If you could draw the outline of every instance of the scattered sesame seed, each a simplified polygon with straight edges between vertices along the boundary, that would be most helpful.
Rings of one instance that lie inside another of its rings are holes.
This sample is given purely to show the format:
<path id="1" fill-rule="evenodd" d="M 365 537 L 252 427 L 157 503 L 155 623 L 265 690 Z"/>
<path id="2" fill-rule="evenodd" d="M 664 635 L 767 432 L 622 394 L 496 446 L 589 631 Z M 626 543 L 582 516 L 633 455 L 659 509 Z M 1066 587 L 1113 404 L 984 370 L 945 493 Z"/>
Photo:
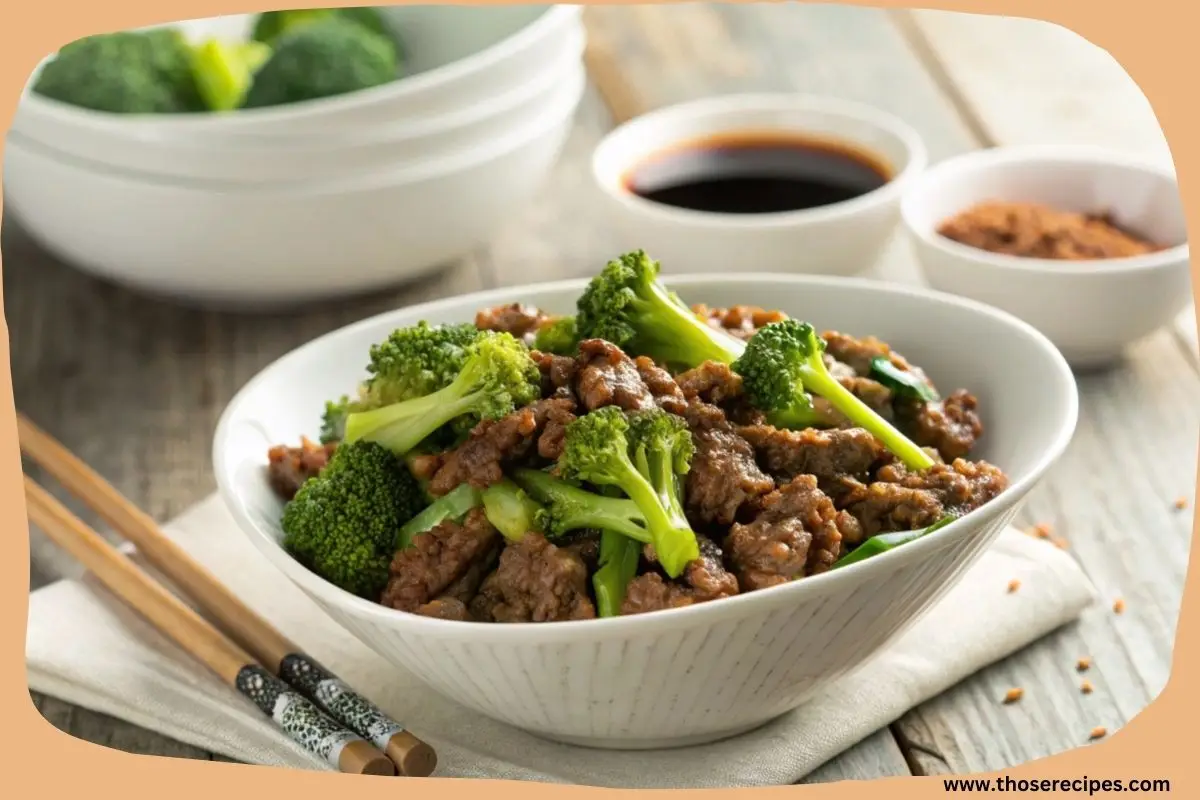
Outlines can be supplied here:
<path id="1" fill-rule="evenodd" d="M 1008 593 L 1012 593 L 1016 592 L 1019 588 L 1021 584 L 1019 580 L 1013 578 L 1008 584 L 1007 589 Z"/>
<path id="2" fill-rule="evenodd" d="M 1081 684 L 1080 689 L 1083 694 L 1091 694 L 1094 688 L 1091 682 L 1087 680 L 1083 680 Z"/>
<path id="3" fill-rule="evenodd" d="M 1062 550 L 1067 550 L 1069 546 L 1066 540 L 1060 537 L 1057 537 L 1052 540 L 1054 546 Z"/>
<path id="4" fill-rule="evenodd" d="M 1052 526 L 1047 523 L 1038 523 L 1032 530 L 1033 534 L 1038 538 L 1046 539 L 1050 538 L 1053 532 Z"/>
<path id="5" fill-rule="evenodd" d="M 1187 498 L 1181 496 L 1175 500 L 1174 505 L 1175 510 L 1182 510 L 1187 508 L 1188 502 Z"/>
<path id="6" fill-rule="evenodd" d="M 1107 733 L 1106 727 L 1098 726 L 1093 728 L 1089 735 L 1089 740 L 1093 741 L 1104 737 Z"/>
<path id="7" fill-rule="evenodd" d="M 1003 700 L 1004 704 L 1009 704 L 1017 702 L 1022 698 L 1024 693 L 1022 688 L 1013 688 L 1008 690 Z"/>
<path id="8" fill-rule="evenodd" d="M 1113 612 L 1117 614 L 1122 614 L 1125 609 L 1125 601 L 1121 598 L 1117 598 L 1114 602 L 1112 608 Z"/>
<path id="9" fill-rule="evenodd" d="M 1077 671 L 1081 672 L 1085 672 L 1090 668 L 1091 664 L 1091 659 L 1088 657 L 1083 657 L 1078 659 L 1076 667 Z"/>

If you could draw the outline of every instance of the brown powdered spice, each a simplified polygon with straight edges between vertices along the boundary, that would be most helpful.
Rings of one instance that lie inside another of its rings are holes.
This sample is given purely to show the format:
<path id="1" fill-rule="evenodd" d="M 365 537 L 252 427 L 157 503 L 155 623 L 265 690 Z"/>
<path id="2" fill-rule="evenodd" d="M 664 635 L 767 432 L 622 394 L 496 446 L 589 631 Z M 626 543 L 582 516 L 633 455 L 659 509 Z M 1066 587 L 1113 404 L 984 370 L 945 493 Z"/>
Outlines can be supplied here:
<path id="1" fill-rule="evenodd" d="M 1108 214 L 1085 214 L 1063 211 L 1035 203 L 989 201 L 978 204 L 943 222 L 937 230 L 940 235 L 959 243 L 990 252 L 1022 257 L 1063 260 L 1086 260 L 1130 257 L 1158 251 L 1161 247 L 1118 227 Z"/>

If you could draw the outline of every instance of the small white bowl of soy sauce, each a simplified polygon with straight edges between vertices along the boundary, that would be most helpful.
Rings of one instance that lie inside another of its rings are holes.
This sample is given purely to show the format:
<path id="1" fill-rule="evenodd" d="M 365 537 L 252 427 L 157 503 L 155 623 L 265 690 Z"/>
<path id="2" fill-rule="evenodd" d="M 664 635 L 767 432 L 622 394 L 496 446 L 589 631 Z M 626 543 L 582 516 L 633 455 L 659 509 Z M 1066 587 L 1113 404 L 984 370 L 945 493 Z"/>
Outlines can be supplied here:
<path id="1" fill-rule="evenodd" d="M 852 275 L 871 268 L 899 223 L 899 199 L 907 186 L 927 166 L 927 152 L 918 134 L 903 121 L 870 107 L 836 99 L 792 94 L 738 94 L 718 96 L 664 108 L 632 119 L 609 132 L 593 153 L 592 172 L 624 249 L 643 249 L 671 272 L 731 273 L 740 271 Z"/>

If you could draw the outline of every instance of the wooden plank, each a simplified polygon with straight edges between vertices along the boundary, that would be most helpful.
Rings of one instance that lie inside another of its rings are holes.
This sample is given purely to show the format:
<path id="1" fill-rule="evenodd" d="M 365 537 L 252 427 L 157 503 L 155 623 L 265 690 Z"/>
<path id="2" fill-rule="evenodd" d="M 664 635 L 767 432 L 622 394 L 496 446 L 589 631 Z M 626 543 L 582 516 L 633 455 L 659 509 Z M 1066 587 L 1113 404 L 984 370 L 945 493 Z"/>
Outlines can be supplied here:
<path id="1" fill-rule="evenodd" d="M 1170 150 L 1149 101 L 1121 65 L 1106 51 L 1068 29 L 1038 20 L 925 10 L 907 12 L 961 96 L 993 141 L 1005 144 L 1054 144 L 1102 146 L 1132 152 L 1170 165 Z"/>
<path id="2" fill-rule="evenodd" d="M 1024 522 L 1049 522 L 1063 538 L 1100 591 L 1101 602 L 1077 624 L 992 667 L 905 716 L 892 728 L 917 771 L 933 775 L 999 769 L 1082 745 L 1095 724 L 1115 731 L 1153 700 L 1167 680 L 1190 542 L 1190 514 L 1173 508 L 1176 497 L 1189 495 L 1196 479 L 1196 443 L 1200 427 L 1195 401 L 1200 385 L 1195 356 L 1195 323 L 1189 312 L 1175 325 L 1139 345 L 1121 367 L 1110 372 L 1077 376 L 1081 400 L 1080 426 L 1068 453 L 1028 501 Z M 922 11 L 899 15 L 900 23 L 918 34 L 914 46 L 936 59 L 930 70 L 944 77 L 970 124 L 989 143 L 1085 143 L 1132 151 L 1149 158 L 1170 159 L 1162 134 L 1141 92 L 1110 55 L 1066 30 L 1037 21 Z M 999 699 L 1014 685 L 1026 690 L 1021 703 L 1005 706 Z M 1073 666 L 1080 657 L 1091 657 L 1094 666 L 1082 675 Z M 1128 602 L 1124 615 L 1115 615 L 1110 604 L 1119 596 Z M 1079 689 L 1085 678 L 1095 687 L 1090 695 Z"/>

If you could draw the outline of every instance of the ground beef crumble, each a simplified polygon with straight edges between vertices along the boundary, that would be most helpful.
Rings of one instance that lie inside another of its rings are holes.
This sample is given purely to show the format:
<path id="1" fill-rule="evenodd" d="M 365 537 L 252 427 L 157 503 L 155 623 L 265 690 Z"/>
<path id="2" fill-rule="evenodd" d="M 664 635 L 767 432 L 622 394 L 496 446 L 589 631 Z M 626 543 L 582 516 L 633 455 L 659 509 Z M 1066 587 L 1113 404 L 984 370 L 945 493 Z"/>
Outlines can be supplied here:
<path id="1" fill-rule="evenodd" d="M 747 305 L 737 305 L 727 308 L 713 308 L 702 304 L 692 305 L 692 311 L 712 327 L 744 340 L 753 336 L 758 329 L 770 323 L 787 319 L 787 315 L 777 310 L 767 310 L 760 307 Z"/>
<path id="2" fill-rule="evenodd" d="M 475 319 L 476 329 L 508 333 L 530 345 L 538 328 L 553 318 L 537 308 L 519 303 L 513 303 L 479 310 Z"/>
<path id="3" fill-rule="evenodd" d="M 686 410 L 686 417 L 695 448 L 686 480 L 684 498 L 689 519 L 702 525 L 728 525 L 735 521 L 743 507 L 754 508 L 761 497 L 774 489 L 774 481 L 758 467 L 752 446 L 737 433 L 718 407 L 694 400 Z"/>
<path id="4" fill-rule="evenodd" d="M 552 398 L 537 401 L 498 420 L 484 420 L 471 431 L 466 441 L 453 450 L 437 457 L 437 467 L 431 474 L 429 489 L 434 495 L 444 495 L 465 482 L 482 489 L 501 480 L 504 466 L 535 452 L 544 459 L 553 460 L 560 454 L 566 425 L 574 418 L 575 402 L 566 398 Z M 423 461 L 418 468 L 421 472 L 428 472 L 430 466 Z"/>
<path id="5" fill-rule="evenodd" d="M 721 549 L 707 537 L 698 534 L 697 538 L 700 549 L 700 557 L 690 562 L 678 580 L 670 580 L 658 572 L 647 572 L 634 579 L 628 586 L 620 611 L 620 615 L 629 615 L 685 606 L 738 594 L 738 583 L 735 577 L 724 568 Z"/>
<path id="6" fill-rule="evenodd" d="M 324 469 L 337 447 L 337 443 L 319 444 L 303 437 L 300 446 L 295 448 L 284 445 L 273 446 L 268 452 L 268 480 L 273 490 L 285 501 L 290 501 L 301 487 L 308 479 L 316 476 Z"/>
<path id="7" fill-rule="evenodd" d="M 588 569 L 579 554 L 570 548 L 559 548 L 540 534 L 531 532 L 525 534 L 519 542 L 509 544 L 501 554 L 497 569 L 487 577 L 470 606 L 471 615 L 478 621 L 495 622 L 545 622 L 588 619 L 596 617 L 595 607 L 588 594 Z"/>
<path id="8" fill-rule="evenodd" d="M 488 521 L 481 508 L 470 510 L 461 523 L 446 520 L 429 531 L 414 536 L 411 546 L 397 552 L 390 566 L 390 579 L 380 599 L 381 604 L 403 611 L 413 612 L 441 595 L 467 573 L 477 559 L 486 558 L 488 554 L 499 542 L 499 534 Z"/>
<path id="9" fill-rule="evenodd" d="M 886 451 L 874 436 L 862 428 L 785 430 L 766 425 L 740 426 L 736 432 L 753 447 L 759 462 L 765 470 L 777 479 L 788 480 L 800 475 L 812 475 L 823 484 L 834 480 L 843 475 L 866 477 L 873 466 L 883 458 Z"/>
<path id="10" fill-rule="evenodd" d="M 762 499 L 762 509 L 751 523 L 733 525 L 725 541 L 725 549 L 742 591 L 752 591 L 829 570 L 840 555 L 843 536 L 842 526 L 856 532 L 857 526 L 835 508 L 833 502 L 818 487 L 816 478 L 811 475 L 800 475 Z"/>

